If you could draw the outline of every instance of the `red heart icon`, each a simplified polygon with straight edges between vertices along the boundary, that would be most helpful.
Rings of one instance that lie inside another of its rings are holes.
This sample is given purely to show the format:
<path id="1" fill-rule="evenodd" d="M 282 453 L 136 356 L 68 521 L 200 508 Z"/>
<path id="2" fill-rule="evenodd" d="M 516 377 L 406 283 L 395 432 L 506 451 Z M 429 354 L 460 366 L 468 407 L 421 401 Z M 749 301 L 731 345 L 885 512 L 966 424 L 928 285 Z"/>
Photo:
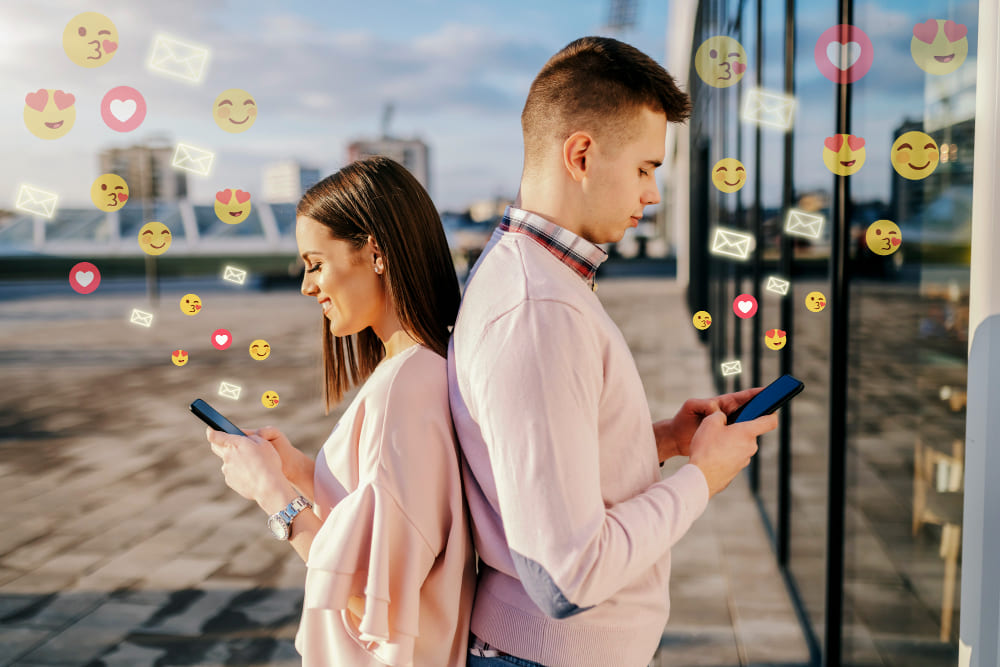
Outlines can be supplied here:
<path id="1" fill-rule="evenodd" d="M 923 42 L 929 44 L 933 43 L 938 31 L 938 25 L 936 19 L 930 19 L 923 23 L 919 23 L 913 27 L 913 31 L 914 37 Z"/>
<path id="2" fill-rule="evenodd" d="M 897 246 L 901 243 L 901 239 L 897 238 L 891 238 L 890 240 L 893 246 Z"/>
<path id="3" fill-rule="evenodd" d="M 202 306 L 199 304 L 195 304 L 195 308 L 196 310 L 200 310 Z"/>
<path id="4" fill-rule="evenodd" d="M 105 53 L 110 54 L 117 50 L 118 46 L 117 42 L 115 42 L 108 40 L 104 40 L 102 44 L 104 49 Z"/>
<path id="5" fill-rule="evenodd" d="M 859 150 L 861 148 L 865 146 L 865 141 L 863 138 L 852 135 L 848 135 L 847 141 L 850 148 L 853 151 Z"/>
<path id="6" fill-rule="evenodd" d="M 75 101 L 75 96 L 72 94 L 64 92 L 60 90 L 56 90 L 54 93 L 54 100 L 58 109 L 63 110 L 73 105 Z"/>
<path id="7" fill-rule="evenodd" d="M 48 99 L 48 91 L 45 89 L 39 89 L 37 92 L 27 94 L 25 99 L 28 106 L 37 111 L 42 111 L 46 106 Z"/>
<path id="8" fill-rule="evenodd" d="M 235 193 L 236 199 L 238 203 L 244 203 L 250 199 L 250 194 L 241 190 L 237 189 Z"/>
<path id="9" fill-rule="evenodd" d="M 965 37 L 967 33 L 967 28 L 964 24 L 959 24 L 951 20 L 947 20 L 944 25 L 944 32 L 949 42 L 955 42 Z"/>
<path id="10" fill-rule="evenodd" d="M 216 193 L 216 199 L 221 203 L 225 205 L 229 204 L 231 199 L 232 193 L 231 189 L 225 189 Z"/>
<path id="11" fill-rule="evenodd" d="M 737 62 L 732 63 L 732 69 L 736 74 L 740 74 L 744 73 L 748 65 Z"/>
<path id="12" fill-rule="evenodd" d="M 126 194 L 120 193 L 118 195 L 118 199 L 121 203 L 125 203 L 128 199 L 130 197 Z"/>
<path id="13" fill-rule="evenodd" d="M 838 153 L 843 144 L 844 139 L 842 135 L 838 134 L 830 137 L 827 137 L 824 141 L 824 145 L 830 150 Z"/>

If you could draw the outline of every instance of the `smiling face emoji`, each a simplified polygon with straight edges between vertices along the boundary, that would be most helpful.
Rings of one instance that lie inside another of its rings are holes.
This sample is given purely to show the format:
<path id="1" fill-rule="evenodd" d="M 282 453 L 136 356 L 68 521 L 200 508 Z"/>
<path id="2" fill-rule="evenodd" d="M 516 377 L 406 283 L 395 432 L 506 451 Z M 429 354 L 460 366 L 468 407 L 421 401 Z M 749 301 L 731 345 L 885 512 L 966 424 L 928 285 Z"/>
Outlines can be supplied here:
<path id="1" fill-rule="evenodd" d="M 262 395 L 261 400 L 262 404 L 267 408 L 274 408 L 279 402 L 279 398 L 277 393 L 273 391 L 267 391 Z"/>
<path id="2" fill-rule="evenodd" d="M 740 82 L 747 68 L 745 51 L 739 42 L 727 36 L 713 36 L 702 43 L 695 55 L 695 67 L 698 74 L 706 84 L 719 88 L 725 88 Z"/>
<path id="3" fill-rule="evenodd" d="M 217 125 L 222 129 L 231 133 L 239 133 L 248 129 L 254 124 L 257 114 L 256 102 L 249 93 L 240 89 L 228 89 L 220 94 L 216 99 L 213 105 L 213 117 Z"/>
<path id="4" fill-rule="evenodd" d="M 893 254 L 899 247 L 901 243 L 901 233 L 900 229 L 894 222 L 887 220 L 878 220 L 871 224 L 867 230 L 866 235 L 866 242 L 870 250 L 875 253 L 882 256 Z"/>
<path id="5" fill-rule="evenodd" d="M 928 134 L 918 131 L 911 131 L 905 133 L 895 140 L 891 149 L 890 156 L 891 163 L 898 174 L 903 177 L 910 180 L 921 180 L 932 174 L 939 162 L 939 150 L 935 141 Z"/>
<path id="6" fill-rule="evenodd" d="M 216 193 L 214 208 L 217 217 L 222 221 L 228 224 L 237 224 L 244 221 L 249 216 L 251 209 L 250 194 L 238 189 L 226 189 Z"/>
<path id="7" fill-rule="evenodd" d="M 110 211 L 119 210 L 129 198 L 129 192 L 127 184 L 119 175 L 108 173 L 98 177 L 91 186 L 90 195 L 95 206 L 102 211 Z"/>
<path id="8" fill-rule="evenodd" d="M 696 329 L 703 330 L 707 329 L 711 324 L 711 315 L 706 311 L 702 310 L 695 313 L 692 319 L 693 324 Z"/>
<path id="9" fill-rule="evenodd" d="M 914 26 L 911 42 L 911 54 L 916 64 L 924 71 L 934 75 L 943 75 L 953 72 L 964 63 L 968 53 L 967 27 L 952 20 L 930 19 Z"/>
<path id="10" fill-rule="evenodd" d="M 64 49 L 67 55 L 75 64 L 89 68 L 99 67 L 109 62 L 118 48 L 118 34 L 114 23 L 104 15 L 96 12 L 85 12 L 74 17 L 65 27 L 62 40 Z"/>
<path id="11" fill-rule="evenodd" d="M 741 189 L 746 182 L 746 172 L 742 163 L 738 160 L 734 158 L 723 158 L 716 163 L 713 167 L 711 176 L 713 184 L 721 191 L 727 193 L 732 193 Z"/>
<path id="12" fill-rule="evenodd" d="M 257 339 L 252 341 L 249 348 L 249 353 L 252 359 L 260 361 L 267 359 L 271 353 L 271 349 L 266 340 L 261 339 Z"/>
<path id="13" fill-rule="evenodd" d="M 825 295 L 821 292 L 817 291 L 813 291 L 806 295 L 805 300 L 806 309 L 812 312 L 821 312 L 826 307 L 827 303 Z"/>
<path id="14" fill-rule="evenodd" d="M 787 339 L 787 335 L 785 331 L 776 329 L 771 329 L 766 332 L 765 337 L 765 345 L 772 350 L 780 350 L 785 346 Z"/>
<path id="15" fill-rule="evenodd" d="M 185 315 L 192 316 L 197 315 L 202 308 L 202 300 L 195 294 L 191 293 L 185 295 L 181 298 L 179 303 L 180 309 Z"/>
<path id="16" fill-rule="evenodd" d="M 836 175 L 845 176 L 853 174 L 860 170 L 866 160 L 865 139 L 849 134 L 837 134 L 824 139 L 823 160 L 827 168 Z"/>
<path id="17" fill-rule="evenodd" d="M 76 114 L 74 95 L 53 89 L 40 89 L 35 92 L 26 94 L 23 116 L 25 124 L 29 131 L 37 137 L 48 140 L 60 138 L 69 132 L 74 125 Z"/>
<path id="18" fill-rule="evenodd" d="M 172 242 L 172 235 L 168 227 L 162 223 L 153 221 L 147 223 L 141 227 L 138 236 L 138 242 L 141 249 L 146 253 L 150 255 L 160 255 L 168 250 Z"/>
<path id="19" fill-rule="evenodd" d="M 187 352 L 183 350 L 179 349 L 172 352 L 171 359 L 174 365 L 179 367 L 185 365 L 188 361 L 189 356 Z"/>

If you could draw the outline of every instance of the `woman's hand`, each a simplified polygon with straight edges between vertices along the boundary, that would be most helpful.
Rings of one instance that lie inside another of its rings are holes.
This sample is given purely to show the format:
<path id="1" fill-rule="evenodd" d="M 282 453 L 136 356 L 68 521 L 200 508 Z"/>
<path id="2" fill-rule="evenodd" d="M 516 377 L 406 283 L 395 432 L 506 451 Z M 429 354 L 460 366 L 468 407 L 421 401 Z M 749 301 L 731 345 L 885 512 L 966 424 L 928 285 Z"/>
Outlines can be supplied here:
<path id="1" fill-rule="evenodd" d="M 301 490 L 312 489 L 314 466 L 314 460 L 293 446 L 285 435 L 280 430 L 270 425 L 249 431 L 245 431 L 248 436 L 258 436 L 269 442 L 280 458 L 282 473 L 287 480 Z"/>
<path id="2" fill-rule="evenodd" d="M 282 473 L 282 460 L 275 448 L 267 439 L 252 433 L 246 436 L 226 434 L 208 427 L 205 431 L 212 450 L 223 462 L 222 469 L 226 484 L 243 497 L 256 502 L 266 511 L 272 513 L 282 508 L 295 493 L 289 482 Z"/>

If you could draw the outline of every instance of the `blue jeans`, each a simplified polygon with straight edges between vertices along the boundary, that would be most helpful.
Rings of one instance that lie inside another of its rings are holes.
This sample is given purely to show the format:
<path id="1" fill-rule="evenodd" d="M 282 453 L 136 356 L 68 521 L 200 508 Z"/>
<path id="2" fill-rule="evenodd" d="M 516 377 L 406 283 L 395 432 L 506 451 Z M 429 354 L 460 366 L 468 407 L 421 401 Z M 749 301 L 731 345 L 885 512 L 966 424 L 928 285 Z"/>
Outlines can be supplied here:
<path id="1" fill-rule="evenodd" d="M 545 667 L 539 663 L 519 658 L 514 656 L 484 657 L 468 655 L 467 667 L 506 667 L 513 665 L 524 667 Z"/>

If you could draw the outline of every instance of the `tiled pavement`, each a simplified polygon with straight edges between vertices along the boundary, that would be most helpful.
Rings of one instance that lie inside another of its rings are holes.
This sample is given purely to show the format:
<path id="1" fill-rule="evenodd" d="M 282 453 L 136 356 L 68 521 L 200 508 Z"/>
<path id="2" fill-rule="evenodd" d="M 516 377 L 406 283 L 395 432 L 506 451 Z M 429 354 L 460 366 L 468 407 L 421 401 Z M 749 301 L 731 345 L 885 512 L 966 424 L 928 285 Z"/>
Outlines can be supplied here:
<path id="1" fill-rule="evenodd" d="M 182 315 L 176 303 L 186 290 L 164 282 L 159 306 L 121 291 L 0 301 L 0 376 L 8 400 L 0 402 L 0 503 L 8 523 L 0 535 L 0 665 L 52 666 L 61 665 L 298 665 L 292 644 L 302 599 L 303 565 L 290 549 L 266 536 L 261 511 L 225 488 L 199 422 L 188 413 L 187 403 L 202 395 L 240 425 L 276 424 L 306 451 L 315 452 L 340 413 L 323 416 L 317 367 L 319 315 L 313 303 L 291 291 L 259 292 L 199 287 L 206 309 L 193 319 Z M 806 665 L 809 655 L 744 478 L 719 495 L 674 551 L 671 615 L 656 662 L 662 666 Z M 665 279 L 604 279 L 597 292 L 631 343 L 655 417 L 670 416 L 686 397 L 712 394 L 706 351 L 697 343 L 677 284 Z M 236 344 L 224 353 L 210 348 L 207 333 L 224 326 L 232 330 Z M 268 339 L 274 352 L 266 362 L 251 362 L 245 350 L 252 338 Z M 155 312 L 155 327 L 140 330 L 126 321 L 133 306 Z M 239 402 L 219 398 L 215 391 L 222 379 L 244 386 Z M 176 369 L 168 359 L 178 346 L 192 353 L 188 366 Z M 270 412 L 258 400 L 266 388 L 279 392 L 281 404 Z"/>

